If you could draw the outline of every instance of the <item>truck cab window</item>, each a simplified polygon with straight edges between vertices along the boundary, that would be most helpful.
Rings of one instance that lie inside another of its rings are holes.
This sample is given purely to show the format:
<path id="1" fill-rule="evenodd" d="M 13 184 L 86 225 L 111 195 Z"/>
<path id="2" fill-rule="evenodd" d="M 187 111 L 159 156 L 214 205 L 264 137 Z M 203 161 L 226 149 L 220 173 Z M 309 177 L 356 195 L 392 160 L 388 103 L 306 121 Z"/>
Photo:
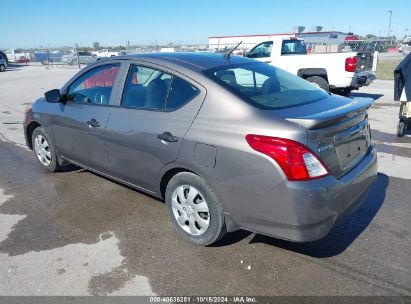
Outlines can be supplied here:
<path id="1" fill-rule="evenodd" d="M 293 39 L 289 39 L 291 40 L 283 40 L 281 54 L 284 55 L 296 55 L 296 54 L 300 55 L 307 54 L 307 51 L 305 43 L 301 40 Z"/>
<path id="2" fill-rule="evenodd" d="M 252 58 L 261 58 L 270 57 L 273 45 L 273 43 L 272 41 L 269 41 L 258 44 L 257 46 L 256 46 L 248 53 L 247 57 Z"/>

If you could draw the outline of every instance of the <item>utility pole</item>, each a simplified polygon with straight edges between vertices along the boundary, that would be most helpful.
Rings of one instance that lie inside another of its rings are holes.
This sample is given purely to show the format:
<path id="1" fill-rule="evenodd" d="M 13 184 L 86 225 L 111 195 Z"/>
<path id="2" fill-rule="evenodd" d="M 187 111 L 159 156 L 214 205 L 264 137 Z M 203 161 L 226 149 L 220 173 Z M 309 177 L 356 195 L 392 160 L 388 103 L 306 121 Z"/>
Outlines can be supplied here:
<path id="1" fill-rule="evenodd" d="M 390 14 L 388 28 L 387 34 L 387 38 L 390 39 L 391 26 L 392 12 L 391 10 L 387 12 Z"/>
<path id="2" fill-rule="evenodd" d="M 78 48 L 78 43 L 75 44 L 76 48 L 77 60 L 78 66 L 80 69 L 81 65 L 80 67 L 79 53 Z"/>

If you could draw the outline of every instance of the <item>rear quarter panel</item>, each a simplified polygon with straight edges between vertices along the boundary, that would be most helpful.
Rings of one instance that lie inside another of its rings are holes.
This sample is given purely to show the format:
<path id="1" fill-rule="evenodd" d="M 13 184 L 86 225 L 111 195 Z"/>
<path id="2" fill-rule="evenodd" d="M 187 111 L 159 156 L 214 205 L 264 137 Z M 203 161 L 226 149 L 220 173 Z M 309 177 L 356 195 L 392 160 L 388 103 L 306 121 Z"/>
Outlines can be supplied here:
<path id="1" fill-rule="evenodd" d="M 207 87 L 207 96 L 200 111 L 186 135 L 182 144 L 178 159 L 174 165 L 188 168 L 204 178 L 214 191 L 223 205 L 224 211 L 229 214 L 239 225 L 246 220 L 244 216 L 252 214 L 260 218 L 267 217 L 267 210 L 273 210 L 278 207 L 274 204 L 285 204 L 287 193 L 285 182 L 286 178 L 277 163 L 267 156 L 253 150 L 246 141 L 245 136 L 249 134 L 256 134 L 289 138 L 303 143 L 307 142 L 307 134 L 305 130 L 293 123 L 287 122 L 281 119 L 273 119 L 271 111 L 263 111 L 254 107 L 239 99 L 215 84 Z M 195 159 L 195 144 L 205 144 L 215 147 L 216 154 L 215 167 L 203 165 Z M 278 196 L 272 200 L 255 200 L 256 195 L 272 192 L 274 188 Z M 291 210 L 288 216 L 293 216 Z"/>

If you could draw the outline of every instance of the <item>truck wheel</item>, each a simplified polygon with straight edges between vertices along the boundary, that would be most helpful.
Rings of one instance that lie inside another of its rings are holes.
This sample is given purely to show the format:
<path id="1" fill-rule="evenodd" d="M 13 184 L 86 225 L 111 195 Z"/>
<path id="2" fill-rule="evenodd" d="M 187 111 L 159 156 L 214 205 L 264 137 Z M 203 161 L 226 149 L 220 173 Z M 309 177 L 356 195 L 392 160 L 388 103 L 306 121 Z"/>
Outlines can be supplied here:
<path id="1" fill-rule="evenodd" d="M 401 121 L 398 123 L 397 130 L 397 135 L 398 137 L 402 137 L 404 136 L 405 128 L 405 122 Z"/>
<path id="2" fill-rule="evenodd" d="M 70 65 L 76 65 L 77 64 L 77 60 L 73 59 L 70 63 Z"/>
<path id="3" fill-rule="evenodd" d="M 0 72 L 4 72 L 6 68 L 4 64 L 0 64 Z"/>
<path id="4" fill-rule="evenodd" d="M 329 85 L 327 81 L 323 78 L 318 76 L 312 76 L 305 79 L 310 82 L 324 90 L 328 92 L 329 90 Z"/>

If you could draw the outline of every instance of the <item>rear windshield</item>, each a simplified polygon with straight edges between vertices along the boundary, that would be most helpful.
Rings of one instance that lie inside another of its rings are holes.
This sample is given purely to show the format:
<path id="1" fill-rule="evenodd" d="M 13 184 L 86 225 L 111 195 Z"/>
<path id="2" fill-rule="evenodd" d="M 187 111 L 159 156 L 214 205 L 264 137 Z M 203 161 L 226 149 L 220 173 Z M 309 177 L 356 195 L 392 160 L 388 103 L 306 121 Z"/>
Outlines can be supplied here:
<path id="1" fill-rule="evenodd" d="M 213 80 L 222 85 L 233 93 L 257 107 L 265 109 L 275 109 L 291 107 L 313 102 L 328 96 L 326 92 L 303 79 L 278 68 L 272 66 L 268 64 L 255 62 L 257 63 L 251 63 L 236 65 L 225 66 L 214 69 L 206 70 L 204 73 Z"/>

